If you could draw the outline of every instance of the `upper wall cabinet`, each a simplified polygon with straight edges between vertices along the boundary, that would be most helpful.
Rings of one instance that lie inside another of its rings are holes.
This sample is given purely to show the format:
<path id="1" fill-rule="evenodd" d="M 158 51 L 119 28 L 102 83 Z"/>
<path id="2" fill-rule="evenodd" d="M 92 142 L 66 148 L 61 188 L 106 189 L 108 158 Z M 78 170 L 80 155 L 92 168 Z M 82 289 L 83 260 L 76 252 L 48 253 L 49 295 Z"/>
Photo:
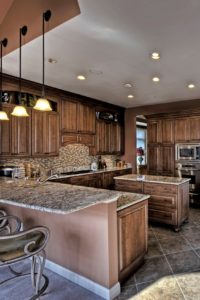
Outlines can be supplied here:
<path id="1" fill-rule="evenodd" d="M 89 104 L 85 104 L 77 102 L 73 100 L 63 100 L 62 103 L 62 110 L 61 125 L 61 129 L 62 133 L 70 132 L 77 133 L 84 133 L 95 134 L 95 108 Z"/>
<path id="2" fill-rule="evenodd" d="M 190 141 L 196 141 L 200 142 L 200 116 L 194 116 L 196 117 L 192 117 L 188 119 L 188 120 L 189 126 L 188 124 L 190 135 Z"/>
<path id="3" fill-rule="evenodd" d="M 175 124 L 174 126 L 175 138 L 175 142 L 189 142 L 190 140 L 190 129 L 188 125 L 188 118 L 176 118 L 174 124 Z"/>
<path id="4" fill-rule="evenodd" d="M 153 143 L 157 144 L 155 143 L 160 143 L 162 138 L 161 121 L 162 120 L 149 120 L 148 123 L 148 143 L 153 144 Z"/>
<path id="5" fill-rule="evenodd" d="M 30 141 L 31 133 L 31 121 L 30 117 L 15 117 L 11 115 L 14 106 L 9 104 L 5 105 L 3 103 L 2 108 L 5 112 L 6 111 L 9 117 L 9 121 L 0 121 L 0 136 L 1 140 L 0 147 L 0 153 L 1 157 L 8 157 L 12 156 L 13 157 L 17 157 L 30 156 L 31 154 L 31 145 Z M 26 109 L 30 116 L 31 114 L 31 109 Z"/>
<path id="6" fill-rule="evenodd" d="M 162 143 L 167 144 L 175 143 L 174 142 L 174 120 L 168 119 L 163 119 L 162 122 Z"/>
<path id="7" fill-rule="evenodd" d="M 32 113 L 32 154 L 33 156 L 54 155 L 58 155 L 59 145 L 59 117 L 58 113 L 53 111 L 51 112 L 44 112 L 33 110 Z"/>
<path id="8" fill-rule="evenodd" d="M 15 117 L 11 115 L 14 105 L 8 104 L 3 105 L 3 110 L 7 112 L 9 116 L 10 121 L 4 121 L 0 122 L 0 136 L 1 140 L 0 147 L 0 153 L 1 157 L 20 157 L 41 156 L 45 156 L 58 155 L 59 145 L 59 116 L 57 112 L 42 112 L 27 108 L 28 114 L 29 112 L 29 117 Z"/>

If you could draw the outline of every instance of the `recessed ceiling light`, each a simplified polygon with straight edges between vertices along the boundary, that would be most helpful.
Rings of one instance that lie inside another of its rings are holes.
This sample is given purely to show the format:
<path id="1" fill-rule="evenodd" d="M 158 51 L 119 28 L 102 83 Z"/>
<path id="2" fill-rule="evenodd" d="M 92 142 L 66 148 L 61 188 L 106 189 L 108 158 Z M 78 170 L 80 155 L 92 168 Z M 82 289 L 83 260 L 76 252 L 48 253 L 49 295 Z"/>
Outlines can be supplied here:
<path id="1" fill-rule="evenodd" d="M 128 98 L 134 98 L 134 95 L 130 94 L 129 93 Z"/>
<path id="2" fill-rule="evenodd" d="M 86 76 L 82 75 L 78 75 L 77 78 L 79 80 L 85 80 L 86 78 Z"/>
<path id="3" fill-rule="evenodd" d="M 151 55 L 152 59 L 156 60 L 160 59 L 160 54 L 157 52 L 153 52 Z"/>
<path id="4" fill-rule="evenodd" d="M 188 88 L 192 89 L 195 88 L 195 85 L 191 83 L 192 84 L 188 84 Z"/>
<path id="5" fill-rule="evenodd" d="M 57 63 L 57 60 L 52 58 L 49 58 L 48 61 L 49 63 L 53 64 Z"/>
<path id="6" fill-rule="evenodd" d="M 159 82 L 160 80 L 160 78 L 156 76 L 152 78 L 152 81 L 155 82 Z"/>
<path id="7" fill-rule="evenodd" d="M 132 87 L 132 84 L 130 83 L 129 83 L 122 84 L 125 86 L 123 87 L 130 88 Z"/>

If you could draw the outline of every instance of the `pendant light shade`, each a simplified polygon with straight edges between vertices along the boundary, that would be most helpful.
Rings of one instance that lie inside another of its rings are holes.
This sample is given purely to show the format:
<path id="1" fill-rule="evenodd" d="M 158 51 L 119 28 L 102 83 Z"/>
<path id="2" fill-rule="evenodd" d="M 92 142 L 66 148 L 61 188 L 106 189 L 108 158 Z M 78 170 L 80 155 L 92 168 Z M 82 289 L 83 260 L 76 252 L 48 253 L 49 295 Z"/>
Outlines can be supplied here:
<path id="1" fill-rule="evenodd" d="M 50 103 L 45 97 L 45 42 L 44 38 L 45 24 L 45 20 L 47 23 L 50 19 L 51 17 L 51 12 L 52 11 L 48 10 L 47 11 L 43 13 L 42 25 L 43 41 L 42 39 L 43 43 L 42 51 L 43 61 L 42 79 L 42 94 L 40 99 L 38 99 L 34 107 L 33 108 L 37 110 L 44 111 L 52 111 L 52 109 Z"/>
<path id="2" fill-rule="evenodd" d="M 22 35 L 25 36 L 27 32 L 27 26 L 22 26 L 24 27 L 20 28 L 19 33 L 20 46 L 19 47 L 19 105 L 15 106 L 11 115 L 18 117 L 28 117 L 29 115 L 26 110 L 26 109 L 21 103 L 21 60 L 22 62 L 21 55 L 21 51 L 22 39 Z"/>
<path id="3" fill-rule="evenodd" d="M 21 105 L 16 105 L 18 106 L 15 106 L 12 113 L 11 114 L 11 115 L 19 117 L 28 117 L 29 115 L 27 112 L 25 107 Z"/>
<path id="4" fill-rule="evenodd" d="M 3 97 L 2 88 L 2 61 L 3 47 L 6 47 L 7 46 L 7 42 L 8 42 L 6 38 L 4 40 L 0 41 L 0 102 L 2 102 L 2 95 Z M 0 110 L 0 121 L 8 121 L 9 119 L 7 113 L 2 110 Z"/>
<path id="5" fill-rule="evenodd" d="M 7 113 L 3 111 L 0 111 L 0 121 L 9 121 L 9 119 Z"/>

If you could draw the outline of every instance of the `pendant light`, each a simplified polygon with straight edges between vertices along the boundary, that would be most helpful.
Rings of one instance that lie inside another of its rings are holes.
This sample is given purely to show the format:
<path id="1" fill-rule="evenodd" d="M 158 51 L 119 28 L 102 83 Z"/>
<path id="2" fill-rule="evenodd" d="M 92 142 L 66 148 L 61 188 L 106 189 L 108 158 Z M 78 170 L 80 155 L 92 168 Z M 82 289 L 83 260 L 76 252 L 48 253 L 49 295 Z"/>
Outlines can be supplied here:
<path id="1" fill-rule="evenodd" d="M 44 111 L 52 111 L 52 110 L 51 106 L 49 102 L 45 97 L 45 79 L 44 81 L 45 75 L 45 41 L 44 37 L 45 25 L 45 21 L 47 22 L 50 20 L 51 16 L 51 12 L 52 11 L 48 10 L 47 11 L 43 13 L 43 20 L 42 25 L 43 37 L 42 41 L 43 43 L 42 50 L 43 62 L 43 67 L 42 74 L 43 72 L 42 79 L 42 93 L 41 98 L 38 99 L 34 107 L 33 108 L 37 110 Z"/>
<path id="2" fill-rule="evenodd" d="M 6 38 L 1 41 L 0 42 L 0 101 L 2 104 L 3 93 L 2 88 L 3 84 L 2 83 L 3 79 L 2 72 L 2 59 L 3 51 L 3 47 L 6 47 L 7 46 L 7 42 L 8 42 Z M 8 121 L 9 119 L 7 113 L 2 110 L 0 110 L 0 121 Z"/>
<path id="3" fill-rule="evenodd" d="M 21 104 L 21 71 L 21 60 L 22 62 L 21 53 L 22 39 L 22 35 L 25 36 L 27 32 L 27 26 L 22 26 L 24 27 L 20 28 L 19 33 L 20 46 L 19 47 L 19 105 L 15 106 L 15 107 L 11 115 L 19 117 L 27 117 L 29 116 L 27 112 L 25 107 Z"/>

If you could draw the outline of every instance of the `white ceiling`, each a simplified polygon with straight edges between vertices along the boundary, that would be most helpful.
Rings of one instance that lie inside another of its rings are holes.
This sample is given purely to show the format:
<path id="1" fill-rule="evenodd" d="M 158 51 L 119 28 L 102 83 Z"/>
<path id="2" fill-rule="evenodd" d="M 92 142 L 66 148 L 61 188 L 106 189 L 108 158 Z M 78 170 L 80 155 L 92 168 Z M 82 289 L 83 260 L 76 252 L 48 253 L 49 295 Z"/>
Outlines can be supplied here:
<path id="1" fill-rule="evenodd" d="M 46 35 L 46 84 L 55 87 L 126 107 L 132 107 L 151 104 L 193 99 L 200 99 L 200 0 L 195 0 L 79 0 L 81 14 L 49 32 Z M 40 37 L 25 45 L 22 49 L 22 77 L 37 82 L 42 82 L 42 42 Z M 18 76 L 18 49 L 5 57 L 3 61 L 3 72 Z M 158 61 L 152 61 L 149 54 L 154 50 L 160 51 L 162 58 Z M 76 80 L 76 74 L 85 73 L 88 80 L 82 81 Z M 56 58 L 58 64 L 51 64 L 47 63 L 47 58 Z M 156 84 L 151 81 L 154 75 L 160 76 L 160 82 Z M 128 89 L 123 86 L 125 82 L 133 82 L 133 88 Z M 191 90 L 187 88 L 187 84 L 194 81 L 196 88 Z M 127 99 L 128 93 L 135 94 L 135 99 Z"/>

